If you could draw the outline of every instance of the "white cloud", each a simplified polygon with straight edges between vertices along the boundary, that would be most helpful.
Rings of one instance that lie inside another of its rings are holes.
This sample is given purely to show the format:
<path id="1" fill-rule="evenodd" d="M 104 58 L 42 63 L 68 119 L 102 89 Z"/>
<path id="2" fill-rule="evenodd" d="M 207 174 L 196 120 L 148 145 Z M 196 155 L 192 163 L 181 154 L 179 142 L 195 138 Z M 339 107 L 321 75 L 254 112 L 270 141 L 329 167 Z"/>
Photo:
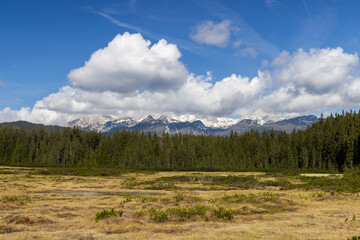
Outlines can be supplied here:
<path id="1" fill-rule="evenodd" d="M 183 113 L 195 113 L 205 115 L 214 115 L 218 116 L 229 115 L 240 106 L 249 106 L 253 102 L 269 83 L 271 75 L 267 72 L 259 72 L 257 77 L 251 79 L 234 74 L 214 84 L 211 83 L 211 75 L 189 76 L 184 85 L 179 88 L 166 92 L 154 91 L 156 92 L 147 91 L 130 94 L 125 94 L 108 91 L 102 92 L 94 92 L 80 89 L 68 86 L 62 88 L 56 93 L 52 94 L 36 103 L 32 110 L 28 109 L 22 109 L 21 113 L 10 109 L 3 110 L 0 115 L 7 119 L 22 119 L 34 122 L 41 122 L 51 124 L 62 124 L 75 118 L 87 115 L 96 115 L 129 116 L 137 118 L 149 114 L 168 112 Z"/>
<path id="2" fill-rule="evenodd" d="M 277 57 L 271 62 L 271 66 L 278 67 L 280 67 L 286 65 L 289 61 L 290 63 L 291 58 L 289 52 L 285 51 L 284 51 L 280 53 L 278 57 Z"/>
<path id="3" fill-rule="evenodd" d="M 359 60 L 357 54 L 350 54 L 344 53 L 342 48 L 328 49 L 311 49 L 308 53 L 301 49 L 300 49 L 290 57 L 285 53 L 277 59 L 273 60 L 273 65 L 279 65 L 279 62 L 282 62 L 283 66 L 277 73 L 275 76 L 276 80 L 280 82 L 281 85 L 285 83 L 292 83 L 297 87 L 304 87 L 308 92 L 319 93 L 328 92 L 335 88 L 337 88 L 348 81 L 351 70 L 358 65 Z M 287 59 L 287 61 L 283 61 L 283 59 Z"/>
<path id="4" fill-rule="evenodd" d="M 6 108 L 0 111 L 0 122 L 7 121 L 24 120 L 49 124 L 63 124 L 76 118 L 92 115 L 111 115 L 115 117 L 128 116 L 138 118 L 148 114 L 160 114 L 165 112 L 184 113 L 218 116 L 227 116 L 235 114 L 250 116 L 292 117 L 298 114 L 321 111 L 323 109 L 332 109 L 360 107 L 360 77 L 356 71 L 359 65 L 357 54 L 344 53 L 343 49 L 339 48 L 331 49 L 312 49 L 307 52 L 301 49 L 292 54 L 285 51 L 272 61 L 271 65 L 272 73 L 268 71 L 258 71 L 257 76 L 250 78 L 235 74 L 214 82 L 210 71 L 205 75 L 189 74 L 180 59 L 180 54 L 176 46 L 161 40 L 156 44 L 152 45 L 138 34 L 130 34 L 119 35 L 105 48 L 95 52 L 85 66 L 70 72 L 69 79 L 72 85 L 63 87 L 58 91 L 36 102 L 32 108 L 26 107 L 16 110 Z M 262 61 L 263 66 L 270 63 Z"/>
<path id="5" fill-rule="evenodd" d="M 307 92 L 303 89 L 297 89 L 292 85 L 287 85 L 277 90 L 266 96 L 257 103 L 263 111 L 273 113 L 290 113 L 295 112 L 299 113 L 317 111 L 327 107 L 341 107 L 343 101 L 341 97 L 337 94 L 328 93 L 320 94 L 311 94 Z"/>
<path id="6" fill-rule="evenodd" d="M 228 43 L 231 33 L 230 28 L 231 24 L 229 20 L 224 20 L 218 23 L 214 23 L 213 21 L 207 21 L 203 23 L 196 26 L 193 33 L 189 35 L 194 41 L 201 44 L 212 45 L 220 47 L 224 47 L 228 45 Z"/>
<path id="7" fill-rule="evenodd" d="M 248 57 L 255 58 L 257 57 L 258 53 L 254 48 L 248 47 L 243 49 L 242 49 L 237 52 L 237 55 L 244 57 Z"/>
<path id="8" fill-rule="evenodd" d="M 350 82 L 352 83 L 348 84 L 349 85 L 345 87 L 346 91 L 343 92 L 345 96 L 346 96 L 349 101 L 359 103 L 358 106 L 360 103 L 360 78 L 357 78 Z"/>
<path id="9" fill-rule="evenodd" d="M 272 65 L 276 69 L 273 73 L 273 86 L 274 90 L 260 99 L 256 105 L 265 112 L 272 113 L 289 113 L 296 112 L 300 113 L 305 112 L 320 111 L 323 109 L 351 108 L 355 106 L 359 106 L 360 99 L 358 96 L 358 90 L 360 90 L 360 82 L 359 77 L 356 77 L 359 60 L 357 54 L 344 53 L 343 48 L 338 48 L 328 49 L 310 49 L 309 53 L 301 49 L 291 55 L 287 52 L 282 52 L 278 57 L 273 60 Z"/>
<path id="10" fill-rule="evenodd" d="M 125 33 L 122 35 L 117 35 L 108 45 L 108 46 L 93 53 L 90 58 L 83 67 L 73 70 L 68 74 L 68 78 L 71 84 L 75 87 L 95 91 L 104 91 L 108 90 L 123 93 L 127 93 L 142 89 L 159 90 L 165 90 L 181 86 L 185 81 L 188 75 L 187 71 L 183 64 L 179 61 L 181 55 L 175 44 L 169 44 L 163 39 L 151 46 L 151 42 L 145 39 L 139 34 L 133 34 Z"/>

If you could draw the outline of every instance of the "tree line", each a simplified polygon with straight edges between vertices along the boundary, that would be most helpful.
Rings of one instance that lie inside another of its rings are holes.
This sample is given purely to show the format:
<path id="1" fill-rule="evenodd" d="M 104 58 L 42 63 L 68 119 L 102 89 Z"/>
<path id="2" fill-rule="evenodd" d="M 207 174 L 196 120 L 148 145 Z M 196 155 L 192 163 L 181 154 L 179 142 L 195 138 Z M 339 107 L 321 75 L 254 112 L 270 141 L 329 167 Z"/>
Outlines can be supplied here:
<path id="1" fill-rule="evenodd" d="M 253 130 L 241 135 L 231 131 L 230 136 L 198 136 L 183 134 L 170 135 L 164 132 L 160 137 L 155 133 L 148 133 L 133 131 L 117 131 L 111 136 L 107 136 L 95 131 L 83 131 L 77 127 L 60 129 L 50 132 L 44 128 L 38 128 L 31 130 L 6 126 L 0 127 L 0 165 L 40 166 L 71 166 L 131 168 L 198 170 L 211 170 L 282 169 L 312 169 L 338 171 L 357 168 L 360 162 L 360 113 L 351 111 L 346 113 L 331 115 L 326 118 L 321 117 L 318 122 L 302 131 L 293 129 L 292 133 L 269 131 L 260 132 Z"/>

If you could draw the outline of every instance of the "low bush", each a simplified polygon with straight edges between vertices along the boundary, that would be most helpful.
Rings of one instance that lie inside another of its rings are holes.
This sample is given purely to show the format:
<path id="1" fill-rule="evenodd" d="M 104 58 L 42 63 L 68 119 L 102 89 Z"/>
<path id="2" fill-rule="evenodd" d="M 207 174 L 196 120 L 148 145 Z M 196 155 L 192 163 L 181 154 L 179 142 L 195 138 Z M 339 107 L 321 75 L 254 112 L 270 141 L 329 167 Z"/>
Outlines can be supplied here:
<path id="1" fill-rule="evenodd" d="M 185 196 L 181 193 L 179 193 L 175 195 L 174 198 L 176 202 L 177 203 L 184 200 L 185 198 Z"/>
<path id="2" fill-rule="evenodd" d="M 352 236 L 351 238 L 347 238 L 347 240 L 360 240 L 360 236 Z"/>
<path id="3" fill-rule="evenodd" d="M 116 216 L 121 217 L 124 212 L 125 211 L 119 210 L 117 211 L 113 208 L 110 209 L 112 210 L 108 210 L 104 209 L 99 212 L 96 213 L 95 220 L 98 221 L 102 219 L 108 218 L 114 216 Z"/>
<path id="4" fill-rule="evenodd" d="M 21 204 L 25 204 L 27 202 L 31 202 L 31 198 L 29 196 L 13 197 L 7 196 L 5 196 L 1 198 L 0 202 L 6 202 L 10 203 L 12 202 Z"/>
<path id="5" fill-rule="evenodd" d="M 179 217 L 188 219 L 192 217 L 197 215 L 200 216 L 204 216 L 209 207 L 203 206 L 194 206 L 196 207 L 184 208 L 169 208 L 165 211 L 172 215 L 179 216 Z"/>
<path id="6" fill-rule="evenodd" d="M 293 184 L 287 187 L 287 189 L 301 188 L 306 190 L 315 189 L 319 189 L 324 191 L 329 192 L 333 195 L 336 193 L 355 193 L 360 192 L 360 176 L 355 174 L 347 175 L 341 178 L 323 177 L 300 177 L 300 181 L 306 182 L 301 184 Z"/>
<path id="7" fill-rule="evenodd" d="M 133 216 L 138 218 L 144 216 L 146 212 L 145 210 L 137 210 L 139 211 L 134 211 L 133 214 Z"/>
<path id="8" fill-rule="evenodd" d="M 164 222 L 168 220 L 168 215 L 166 211 L 160 210 L 153 208 L 151 208 L 147 211 L 149 211 L 149 215 L 150 219 L 151 219 L 156 222 Z"/>
<path id="9" fill-rule="evenodd" d="M 214 208 L 213 211 L 213 216 L 217 216 L 215 217 L 220 218 L 227 220 L 231 220 L 229 221 L 233 220 L 234 216 L 234 211 L 231 209 L 225 209 L 224 207 L 220 206 L 217 207 L 219 208 Z"/>
<path id="10" fill-rule="evenodd" d="M 226 194 L 218 198 L 217 198 L 210 200 L 212 203 L 219 202 L 226 202 L 239 203 L 244 202 L 255 203 L 272 202 L 276 202 L 278 198 L 278 196 L 270 192 L 262 192 L 264 193 L 252 194 L 254 193 L 246 194 L 238 194 L 228 195 Z"/>

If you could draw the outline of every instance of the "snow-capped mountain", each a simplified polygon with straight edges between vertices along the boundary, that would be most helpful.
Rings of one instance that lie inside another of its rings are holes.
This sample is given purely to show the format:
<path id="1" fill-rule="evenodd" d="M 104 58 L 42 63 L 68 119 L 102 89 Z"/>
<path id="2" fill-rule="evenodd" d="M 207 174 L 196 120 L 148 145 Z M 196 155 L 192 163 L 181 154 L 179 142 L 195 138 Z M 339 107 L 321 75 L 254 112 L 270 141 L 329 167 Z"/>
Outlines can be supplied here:
<path id="1" fill-rule="evenodd" d="M 91 117 L 79 118 L 81 119 L 76 119 L 67 123 L 65 126 L 68 127 L 78 126 L 83 129 L 86 130 L 95 130 L 99 131 L 104 132 L 108 131 L 109 129 L 110 128 L 106 127 L 106 123 L 111 122 L 114 120 L 111 116 L 89 116 Z"/>
<path id="2" fill-rule="evenodd" d="M 260 131 L 269 130 L 273 129 L 278 132 L 281 131 L 291 132 L 293 128 L 300 129 L 304 129 L 309 125 L 317 121 L 317 117 L 312 115 L 287 119 L 275 122 L 271 121 L 266 122 L 260 118 L 250 119 L 237 119 L 199 116 L 187 114 L 178 116 L 172 113 L 171 114 L 161 115 L 151 115 L 135 120 L 129 117 L 118 118 L 114 118 L 110 116 L 95 116 L 82 118 L 74 120 L 65 125 L 69 127 L 77 126 L 85 130 L 96 130 L 108 135 L 112 134 L 118 130 L 134 130 L 148 132 L 155 132 L 160 135 L 164 132 L 171 134 L 177 133 L 199 135 L 229 135 L 231 131 L 235 131 L 240 134 L 254 129 Z"/>
<path id="3" fill-rule="evenodd" d="M 238 119 L 219 117 L 205 116 L 207 117 L 188 114 L 180 115 L 178 116 L 173 113 L 168 113 L 170 114 L 157 115 L 159 114 L 149 115 L 154 119 L 163 121 L 164 123 L 168 123 L 168 124 L 172 123 L 189 122 L 191 123 L 197 121 L 201 121 L 204 125 L 205 126 L 211 128 L 220 128 L 225 129 L 232 126 L 240 120 Z M 148 115 L 147 117 L 141 118 L 140 121 L 144 119 L 149 117 Z"/>

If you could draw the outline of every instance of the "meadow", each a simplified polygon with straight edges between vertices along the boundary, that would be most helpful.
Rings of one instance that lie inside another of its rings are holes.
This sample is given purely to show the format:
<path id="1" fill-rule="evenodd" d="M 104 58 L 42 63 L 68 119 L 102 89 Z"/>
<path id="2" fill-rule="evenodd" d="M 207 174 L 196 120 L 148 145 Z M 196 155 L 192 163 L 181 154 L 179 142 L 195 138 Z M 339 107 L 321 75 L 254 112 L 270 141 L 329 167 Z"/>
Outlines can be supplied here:
<path id="1" fill-rule="evenodd" d="M 212 172 L 168 171 L 121 171 L 108 174 L 67 169 L 28 168 L 22 167 L 0 167 L 0 239 L 159 239 L 353 239 L 360 234 L 360 182 L 357 174 L 304 174 L 280 172 Z"/>

